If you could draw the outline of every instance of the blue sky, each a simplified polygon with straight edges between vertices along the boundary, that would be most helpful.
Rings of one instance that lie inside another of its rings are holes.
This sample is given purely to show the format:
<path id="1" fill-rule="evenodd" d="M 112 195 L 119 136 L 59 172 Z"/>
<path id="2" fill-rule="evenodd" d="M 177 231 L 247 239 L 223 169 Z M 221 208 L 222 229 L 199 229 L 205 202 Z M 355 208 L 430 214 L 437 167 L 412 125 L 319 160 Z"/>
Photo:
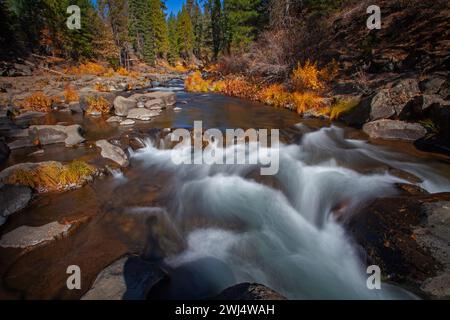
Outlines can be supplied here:
<path id="1" fill-rule="evenodd" d="M 185 1 L 183 0 L 166 0 L 167 14 L 168 15 L 172 12 L 175 14 L 179 12 L 180 11 L 182 6 Z"/>

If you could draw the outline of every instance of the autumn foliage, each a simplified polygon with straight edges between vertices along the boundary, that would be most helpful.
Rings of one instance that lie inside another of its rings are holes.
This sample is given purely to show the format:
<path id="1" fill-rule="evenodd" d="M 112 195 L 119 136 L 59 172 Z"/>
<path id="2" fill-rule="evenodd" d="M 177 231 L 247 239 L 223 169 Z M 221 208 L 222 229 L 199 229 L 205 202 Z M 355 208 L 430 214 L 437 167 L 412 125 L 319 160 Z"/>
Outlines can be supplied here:
<path id="1" fill-rule="evenodd" d="M 8 176 L 4 183 L 22 185 L 28 186 L 40 192 L 48 192 L 61 191 L 69 189 L 75 185 L 82 185 L 94 174 L 95 169 L 83 161 L 78 161 L 76 160 L 66 165 L 63 165 L 57 162 L 49 162 L 38 165 L 34 168 L 26 169 L 18 169 Z"/>
<path id="2" fill-rule="evenodd" d="M 48 112 L 51 110 L 52 103 L 52 99 L 46 95 L 42 92 L 36 92 L 26 98 L 20 105 L 23 109 L 31 111 Z"/>
<path id="3" fill-rule="evenodd" d="M 110 112 L 111 105 L 109 101 L 103 97 L 99 96 L 100 97 L 88 97 L 87 100 L 87 106 L 86 113 L 91 114 L 99 113 L 104 114 L 106 114 Z"/>
<path id="4" fill-rule="evenodd" d="M 70 85 L 66 85 L 64 92 L 64 94 L 65 102 L 68 103 L 72 102 L 79 101 L 79 96 L 77 92 L 74 87 Z"/>

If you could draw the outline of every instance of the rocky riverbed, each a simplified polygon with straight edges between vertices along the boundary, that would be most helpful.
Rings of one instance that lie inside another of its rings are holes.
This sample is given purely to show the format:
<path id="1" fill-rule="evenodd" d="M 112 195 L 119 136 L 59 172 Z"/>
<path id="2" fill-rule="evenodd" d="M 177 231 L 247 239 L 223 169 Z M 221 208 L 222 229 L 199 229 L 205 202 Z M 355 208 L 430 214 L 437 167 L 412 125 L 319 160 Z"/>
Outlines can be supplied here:
<path id="1" fill-rule="evenodd" d="M 180 75 L 162 76 L 148 75 L 138 79 L 82 77 L 70 80 L 79 93 L 79 101 L 54 103 L 50 112 L 25 111 L 15 107 L 15 102 L 28 97 L 32 92 L 18 92 L 26 81 L 32 89 L 42 80 L 47 95 L 64 95 L 62 80 L 21 77 L 14 83 L 2 78 L 8 102 L 2 108 L 0 122 L 0 225 L 0 298 L 100 299 L 223 298 L 248 299 L 347 298 L 384 298 L 413 297 L 400 290 L 391 291 L 391 284 L 425 298 L 449 298 L 449 263 L 448 214 L 450 183 L 450 161 L 446 156 L 420 152 L 409 142 L 383 140 L 392 131 L 382 134 L 372 121 L 362 131 L 316 119 L 300 120 L 297 115 L 286 110 L 277 110 L 260 104 L 214 94 L 188 94 L 183 91 Z M 173 128 L 192 128 L 193 120 L 202 120 L 205 128 L 281 128 L 281 172 L 273 177 L 262 177 L 250 166 L 228 171 L 221 167 L 195 167 L 172 168 L 167 160 Z M 378 294 L 366 291 L 363 267 L 369 264 L 381 266 L 386 289 Z M 81 270 L 82 290 L 68 290 L 66 268 L 76 264 Z M 87 98 L 91 96 L 102 96 L 110 103 L 107 112 L 89 111 Z M 416 138 L 416 131 L 391 123 L 394 131 Z M 327 265 L 344 263 L 342 259 L 347 259 L 345 270 L 335 270 Z M 92 89 L 97 82 L 109 88 L 109 93 Z M 329 282 L 317 277 L 330 274 Z"/>

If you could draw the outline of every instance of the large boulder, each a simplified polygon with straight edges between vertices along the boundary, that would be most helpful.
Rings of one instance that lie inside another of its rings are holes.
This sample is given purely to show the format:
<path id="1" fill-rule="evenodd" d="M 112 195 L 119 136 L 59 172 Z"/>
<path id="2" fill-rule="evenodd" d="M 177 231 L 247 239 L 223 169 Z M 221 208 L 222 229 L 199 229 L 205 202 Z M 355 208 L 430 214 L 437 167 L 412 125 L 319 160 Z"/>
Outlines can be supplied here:
<path id="1" fill-rule="evenodd" d="M 427 130 L 421 125 L 417 123 L 411 123 L 395 120 L 384 119 L 366 123 L 363 127 L 363 131 L 367 134 L 372 138 L 377 138 L 389 140 L 399 140 L 414 141 L 418 139 L 422 138 L 427 134 Z"/>
<path id="2" fill-rule="evenodd" d="M 172 106 L 176 104 L 176 94 L 173 92 L 155 91 L 156 92 L 152 92 L 145 95 L 154 99 L 160 99 L 164 102 L 166 106 Z"/>
<path id="3" fill-rule="evenodd" d="M 6 185 L 0 184 L 0 225 L 2 225 L 6 220 L 8 216 L 13 214 L 21 210 L 27 206 L 32 197 L 32 190 L 26 186 Z"/>
<path id="4" fill-rule="evenodd" d="M 137 107 L 137 102 L 135 99 L 127 98 L 120 96 L 119 96 L 115 98 L 114 103 L 114 109 L 115 115 L 120 116 L 127 116 L 129 111 L 130 110 Z"/>
<path id="5" fill-rule="evenodd" d="M 96 146 L 100 148 L 101 148 L 101 153 L 102 157 L 109 159 L 115 162 L 121 166 L 122 167 L 127 167 L 129 164 L 128 158 L 126 154 L 121 148 L 110 143 L 106 140 L 100 140 L 96 142 Z"/>
<path id="6" fill-rule="evenodd" d="M 145 300 L 150 289 L 166 277 L 166 273 L 156 265 L 143 260 L 136 256 L 122 258 L 112 264 L 100 272 L 89 291 L 82 297 L 82 300 Z"/>
<path id="7" fill-rule="evenodd" d="M 286 300 L 286 298 L 280 294 L 273 290 L 263 285 L 254 283 L 241 283 L 226 289 L 213 299 L 218 300 Z"/>
<path id="8" fill-rule="evenodd" d="M 68 126 L 58 125 L 34 125 L 29 128 L 30 136 L 32 141 L 39 141 L 40 144 L 45 145 L 57 143 L 65 143 L 66 146 L 69 147 L 79 144 L 85 140 L 80 134 L 81 130 L 81 126 L 77 124 Z"/>
<path id="9" fill-rule="evenodd" d="M 155 117 L 159 115 L 160 113 L 159 111 L 146 109 L 147 108 L 135 108 L 130 110 L 129 110 L 127 118 L 129 119 L 144 120 L 149 120 L 153 117 Z"/>
<path id="10" fill-rule="evenodd" d="M 0 247 L 7 248 L 26 248 L 33 247 L 37 245 L 41 245 L 48 242 L 52 241 L 62 236 L 66 235 L 69 230 L 71 226 L 70 224 L 61 224 L 57 222 L 53 222 L 39 227 L 27 226 L 21 226 L 6 234 L 1 237 L 0 242 Z"/>
<path id="11" fill-rule="evenodd" d="M 380 266 L 383 276 L 412 290 L 423 297 L 434 298 L 450 298 L 450 192 L 440 194 L 420 195 L 378 199 L 352 216 L 346 224 L 357 243 L 362 246 L 367 254 L 368 264 L 374 264 Z"/>
<path id="12" fill-rule="evenodd" d="M 430 117 L 431 110 L 442 107 L 450 107 L 450 102 L 443 99 L 440 95 L 435 94 L 427 95 L 425 94 L 414 97 L 404 108 L 399 115 L 400 120 L 412 120 L 425 119 Z"/>
<path id="13" fill-rule="evenodd" d="M 387 119 L 400 114 L 407 104 L 416 96 L 420 94 L 419 83 L 414 79 L 403 79 L 392 87 L 380 90 L 373 98 L 371 102 L 371 107 L 370 120 Z"/>

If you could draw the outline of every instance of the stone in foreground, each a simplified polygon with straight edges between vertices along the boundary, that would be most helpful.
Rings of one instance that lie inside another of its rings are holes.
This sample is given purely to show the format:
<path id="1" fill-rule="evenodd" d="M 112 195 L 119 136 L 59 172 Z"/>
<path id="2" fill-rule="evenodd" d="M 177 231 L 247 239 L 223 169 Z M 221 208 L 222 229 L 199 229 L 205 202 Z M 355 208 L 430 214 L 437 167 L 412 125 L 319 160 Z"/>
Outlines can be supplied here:
<path id="1" fill-rule="evenodd" d="M 127 116 L 130 109 L 136 108 L 137 104 L 136 100 L 119 96 L 117 97 L 116 97 L 113 104 L 114 104 L 114 111 L 116 116 Z"/>
<path id="2" fill-rule="evenodd" d="M 53 222 L 39 227 L 26 226 L 22 226 L 4 235 L 0 240 L 0 247 L 7 248 L 26 248 L 31 247 L 51 241 L 55 240 L 57 237 L 66 235 L 71 226 L 70 224 L 61 224 L 57 222 Z"/>
<path id="3" fill-rule="evenodd" d="M 158 116 L 160 113 L 161 112 L 146 109 L 144 108 L 136 108 L 130 110 L 127 117 L 128 119 L 145 120 Z"/>
<path id="4" fill-rule="evenodd" d="M 280 294 L 273 290 L 263 285 L 254 283 L 241 283 L 226 289 L 213 299 L 218 300 L 286 300 L 286 298 Z"/>
<path id="5" fill-rule="evenodd" d="M 115 162 L 121 166 L 122 167 L 127 167 L 129 164 L 128 158 L 126 154 L 121 148 L 110 143 L 106 140 L 100 140 L 96 142 L 96 146 L 100 148 L 101 148 L 101 156 L 105 158 L 109 159 Z"/>
<path id="6" fill-rule="evenodd" d="M 135 256 L 121 258 L 106 268 L 98 275 L 91 288 L 81 299 L 84 300 L 144 300 L 152 287 L 167 276 L 157 265 L 145 261 Z"/>
<path id="7" fill-rule="evenodd" d="M 390 120 L 384 119 L 366 123 L 363 127 L 363 131 L 367 134 L 372 138 L 377 138 L 389 140 L 400 139 L 398 140 L 414 141 L 424 137 L 427 133 L 426 129 L 418 123 L 411 123 L 395 120 Z"/>
<path id="8" fill-rule="evenodd" d="M 32 197 L 32 193 L 31 189 L 25 186 L 8 185 L 4 185 L 0 184 L 0 226 L 6 221 L 7 216 L 15 213 L 21 210 L 27 206 Z"/>

